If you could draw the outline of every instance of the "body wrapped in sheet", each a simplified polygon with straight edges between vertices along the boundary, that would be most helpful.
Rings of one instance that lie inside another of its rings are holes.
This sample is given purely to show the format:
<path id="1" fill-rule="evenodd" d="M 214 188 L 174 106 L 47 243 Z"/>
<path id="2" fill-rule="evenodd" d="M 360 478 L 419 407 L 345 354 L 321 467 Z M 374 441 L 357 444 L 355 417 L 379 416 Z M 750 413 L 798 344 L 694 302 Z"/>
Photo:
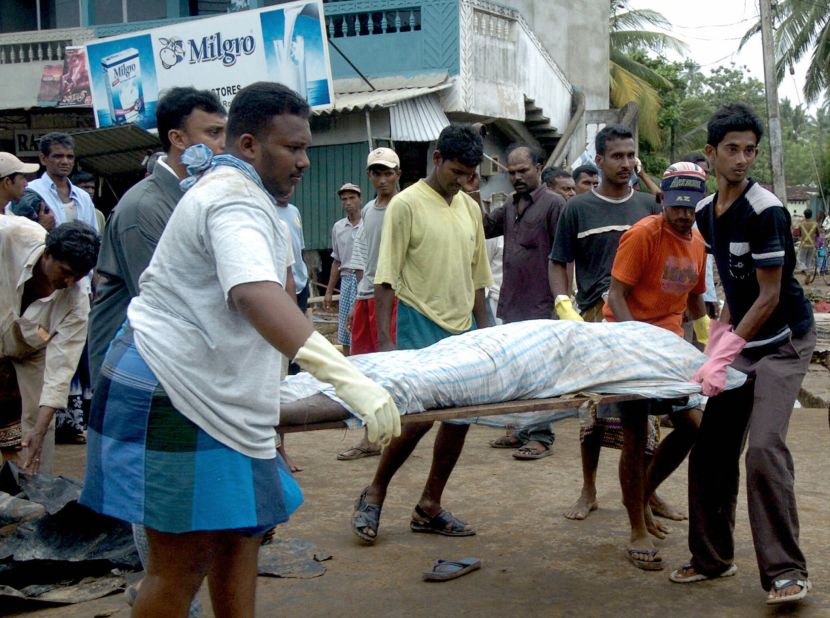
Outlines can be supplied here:
<path id="1" fill-rule="evenodd" d="M 699 395 L 701 385 L 690 382 L 692 377 L 707 358 L 695 347 L 667 330 L 638 322 L 606 323 L 585 323 L 556 320 L 534 320 L 476 330 L 446 339 L 427 348 L 360 355 L 349 358 L 360 370 L 389 391 L 402 414 L 413 414 L 427 410 L 508 401 L 546 398 L 585 391 L 607 394 L 637 394 L 658 400 Z M 304 374 L 289 377 L 282 385 L 281 402 L 286 403 L 321 393 L 342 404 L 335 396 L 333 387 Z M 727 378 L 727 389 L 739 386 L 746 380 L 743 374 L 730 368 Z M 514 418 L 488 417 L 501 424 L 520 424 Z M 472 418 L 457 422 L 477 422 Z"/>

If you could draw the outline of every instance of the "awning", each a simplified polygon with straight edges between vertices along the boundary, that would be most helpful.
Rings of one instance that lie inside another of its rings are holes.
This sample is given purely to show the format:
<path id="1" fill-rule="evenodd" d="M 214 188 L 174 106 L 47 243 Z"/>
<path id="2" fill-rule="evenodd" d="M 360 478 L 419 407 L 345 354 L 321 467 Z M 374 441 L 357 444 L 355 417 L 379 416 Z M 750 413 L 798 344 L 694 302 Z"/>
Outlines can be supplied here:
<path id="1" fill-rule="evenodd" d="M 452 86 L 454 81 L 447 76 L 446 72 L 417 75 L 409 77 L 401 76 L 374 78 L 369 78 L 374 90 L 364 81 L 358 78 L 341 79 L 334 81 L 335 103 L 332 109 L 319 112 L 320 116 L 340 112 L 349 112 L 385 108 L 407 100 L 437 92 Z"/>
<path id="2" fill-rule="evenodd" d="M 440 133 L 450 122 L 443 110 L 436 94 L 427 94 L 401 101 L 390 108 L 390 119 L 391 137 L 394 142 L 404 141 L 421 142 L 428 142 L 437 140 Z"/>
<path id="3" fill-rule="evenodd" d="M 106 176 L 123 173 L 136 173 L 141 171 L 147 151 L 155 152 L 161 149 L 161 143 L 155 135 L 136 125 L 126 124 L 72 133 L 75 144 L 75 155 L 83 169 L 99 175 Z"/>

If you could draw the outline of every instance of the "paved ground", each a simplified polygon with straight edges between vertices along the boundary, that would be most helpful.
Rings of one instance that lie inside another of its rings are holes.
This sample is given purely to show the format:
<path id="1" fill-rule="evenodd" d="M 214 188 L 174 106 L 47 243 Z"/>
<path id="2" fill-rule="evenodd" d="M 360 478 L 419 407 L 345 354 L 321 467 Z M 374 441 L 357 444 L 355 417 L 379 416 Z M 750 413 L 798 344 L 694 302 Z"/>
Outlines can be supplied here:
<path id="1" fill-rule="evenodd" d="M 668 582 L 668 571 L 648 573 L 635 569 L 625 561 L 626 520 L 615 475 L 619 452 L 604 450 L 599 475 L 600 509 L 584 522 L 567 521 L 560 514 L 576 496 L 580 483 L 576 419 L 558 423 L 554 456 L 537 462 L 515 462 L 506 451 L 487 448 L 487 440 L 500 435 L 497 430 L 473 427 L 460 463 L 446 494 L 445 505 L 478 527 L 477 537 L 454 539 L 410 533 L 408 519 L 427 472 L 433 433 L 429 433 L 392 485 L 382 519 L 380 537 L 375 547 L 362 546 L 347 528 L 354 500 L 371 475 L 377 460 L 338 463 L 333 455 L 353 441 L 357 434 L 334 431 L 290 435 L 287 444 L 290 452 L 305 469 L 299 476 L 307 499 L 293 521 L 278 530 L 281 536 L 306 538 L 332 554 L 326 575 L 312 580 L 259 579 L 257 616 L 349 617 L 380 616 L 432 617 L 439 616 L 710 616 L 747 617 L 783 615 L 806 617 L 830 616 L 830 529 L 828 525 L 830 494 L 826 473 L 830 467 L 830 436 L 827 410 L 796 409 L 788 438 L 795 457 L 803 544 L 811 570 L 814 592 L 803 605 L 777 611 L 766 608 L 759 584 L 742 491 L 737 519 L 737 577 L 725 580 L 682 586 Z M 483 562 L 482 570 L 442 585 L 422 583 L 420 574 L 435 558 L 458 558 L 477 555 Z M 128 616 L 122 596 L 118 595 L 75 606 L 32 612 L 26 616 Z M 687 559 L 685 522 L 672 525 L 672 535 L 659 545 L 668 567 L 676 567 Z M 84 464 L 82 447 L 59 447 L 59 472 L 78 474 Z M 665 484 L 663 495 L 678 504 L 685 504 L 686 479 L 685 466 Z"/>

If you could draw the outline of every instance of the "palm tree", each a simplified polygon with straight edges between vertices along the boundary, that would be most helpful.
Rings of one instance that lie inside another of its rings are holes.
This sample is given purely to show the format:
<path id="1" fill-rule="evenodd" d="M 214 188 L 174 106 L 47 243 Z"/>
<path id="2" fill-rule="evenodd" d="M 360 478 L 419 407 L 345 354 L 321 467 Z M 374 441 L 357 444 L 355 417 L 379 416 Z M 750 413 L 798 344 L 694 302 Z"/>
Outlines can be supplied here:
<path id="1" fill-rule="evenodd" d="M 830 87 L 830 0 L 782 0 L 774 5 L 773 21 L 778 24 L 775 33 L 776 74 L 779 82 L 783 79 L 786 69 L 801 60 L 809 52 L 813 52 L 806 75 L 804 95 L 808 102 L 815 102 Z M 759 21 L 743 37 L 739 49 L 751 38 L 761 30 Z"/>
<path id="2" fill-rule="evenodd" d="M 621 107 L 632 101 L 639 104 L 639 130 L 641 138 L 656 148 L 660 145 L 660 129 L 657 119 L 661 104 L 658 88 L 672 88 L 672 84 L 658 73 L 630 57 L 630 53 L 635 50 L 649 51 L 661 54 L 670 49 L 683 53 L 688 49 L 685 44 L 668 34 L 650 28 L 668 29 L 672 25 L 660 12 L 646 9 L 630 9 L 627 0 L 610 0 L 610 11 L 609 22 L 610 44 L 609 70 L 610 74 L 610 102 L 615 107 Z"/>

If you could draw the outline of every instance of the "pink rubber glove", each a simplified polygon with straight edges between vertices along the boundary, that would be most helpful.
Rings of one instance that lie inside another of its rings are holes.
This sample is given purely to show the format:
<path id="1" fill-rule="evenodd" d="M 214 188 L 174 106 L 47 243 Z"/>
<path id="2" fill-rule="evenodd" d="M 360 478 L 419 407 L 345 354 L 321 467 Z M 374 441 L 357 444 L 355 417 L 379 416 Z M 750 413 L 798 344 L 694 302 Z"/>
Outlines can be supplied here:
<path id="1" fill-rule="evenodd" d="M 704 350 L 704 354 L 711 356 L 711 351 L 715 349 L 719 343 L 724 333 L 729 332 L 731 328 L 730 324 L 717 320 L 713 320 L 710 322 L 709 335 L 709 339 Z"/>
<path id="2" fill-rule="evenodd" d="M 715 339 L 716 333 L 712 333 L 707 350 L 709 357 L 693 377 L 693 381 L 700 383 L 702 392 L 705 396 L 712 397 L 717 395 L 724 390 L 726 383 L 726 369 L 736 358 L 746 344 L 745 340 L 730 330 L 726 330 Z"/>

